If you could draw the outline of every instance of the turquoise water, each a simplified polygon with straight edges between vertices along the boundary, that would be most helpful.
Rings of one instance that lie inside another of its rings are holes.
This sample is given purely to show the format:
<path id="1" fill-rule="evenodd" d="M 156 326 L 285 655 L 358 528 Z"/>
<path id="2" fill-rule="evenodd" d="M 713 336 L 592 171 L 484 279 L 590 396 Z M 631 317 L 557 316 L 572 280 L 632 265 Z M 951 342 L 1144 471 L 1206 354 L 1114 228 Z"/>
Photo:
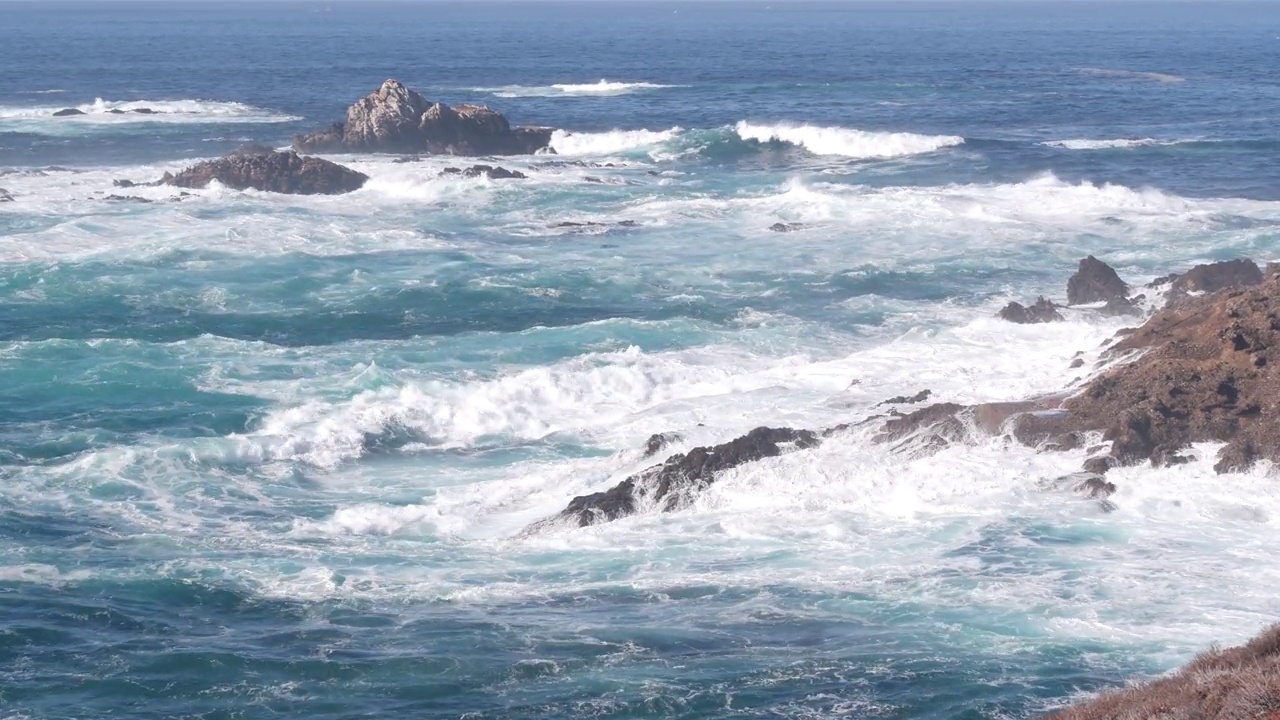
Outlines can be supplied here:
<path id="1" fill-rule="evenodd" d="M 1091 362 L 1117 323 L 1073 312 L 1066 323 L 1022 328 L 992 318 L 1005 301 L 1058 294 L 1078 258 L 1095 252 L 1136 283 L 1211 258 L 1275 259 L 1280 232 L 1279 17 L 1268 4 L 714 4 L 40 3 L 1 7 L 0 184 L 14 199 L 0 204 L 0 719 L 306 717 L 1021 718 L 1185 660 L 1214 641 L 1238 642 L 1278 616 L 1280 489 L 1267 469 L 1219 479 L 1208 460 L 1168 469 L 1119 469 L 1113 513 L 1050 482 L 1078 468 L 1084 452 L 1040 456 L 997 439 L 914 459 L 872 444 L 866 426 L 807 450 L 734 469 L 686 510 L 588 528 L 525 532 L 578 495 L 603 489 L 651 463 L 640 455 L 650 433 L 680 432 L 676 451 L 725 441 L 761 424 L 820 427 L 866 419 L 882 399 L 930 388 L 939 401 L 1009 400 L 1074 386 L 1077 350 Z M 558 155 L 501 159 L 529 181 L 439 178 L 449 159 L 338 158 L 373 179 L 353 195 L 311 199 L 211 188 L 183 198 L 168 188 L 115 189 L 113 179 L 148 180 L 251 141 L 284 146 L 293 132 L 324 125 L 389 76 L 448 102 L 489 102 L 520 123 L 555 125 Z M 89 115 L 52 118 L 64 106 Z"/>

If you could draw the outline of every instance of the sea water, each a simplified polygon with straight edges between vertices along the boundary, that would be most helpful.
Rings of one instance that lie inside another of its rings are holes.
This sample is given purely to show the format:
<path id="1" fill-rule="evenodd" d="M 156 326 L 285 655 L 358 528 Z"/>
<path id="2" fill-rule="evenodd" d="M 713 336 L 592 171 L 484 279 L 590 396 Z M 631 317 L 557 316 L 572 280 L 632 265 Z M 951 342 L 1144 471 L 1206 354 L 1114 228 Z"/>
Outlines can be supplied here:
<path id="1" fill-rule="evenodd" d="M 0 203 L 0 719 L 91 718 L 1024 718 L 1185 661 L 1214 642 L 1237 643 L 1280 615 L 1280 488 L 1267 467 L 1220 478 L 1207 445 L 1184 467 L 1116 469 L 1113 512 L 1051 481 L 1080 467 L 1084 450 L 1046 455 L 993 438 L 921 457 L 893 453 L 862 425 L 817 447 L 733 469 L 680 513 L 646 513 L 593 528 L 524 532 L 578 495 L 602 490 L 654 462 L 640 456 L 651 433 L 679 433 L 673 452 L 726 441 L 760 425 L 814 428 L 868 419 L 883 399 L 929 389 L 937 401 L 1000 401 L 1080 387 L 1121 322 L 1071 310 L 1065 323 L 1016 327 L 993 317 L 1004 302 L 1058 296 L 1077 259 L 1096 253 L 1135 285 L 1201 261 L 1280 255 L 1280 15 L 1270 3 L 202 3 L 0 3 L 0 185 L 14 200 Z M 372 177 L 365 189 L 335 198 L 113 185 L 115 179 L 147 181 L 249 142 L 285 147 L 293 133 L 323 127 L 390 76 L 441 101 L 490 103 L 517 123 L 553 126 L 556 155 L 497 159 L 527 181 L 440 177 L 458 158 L 333 157 Z"/>

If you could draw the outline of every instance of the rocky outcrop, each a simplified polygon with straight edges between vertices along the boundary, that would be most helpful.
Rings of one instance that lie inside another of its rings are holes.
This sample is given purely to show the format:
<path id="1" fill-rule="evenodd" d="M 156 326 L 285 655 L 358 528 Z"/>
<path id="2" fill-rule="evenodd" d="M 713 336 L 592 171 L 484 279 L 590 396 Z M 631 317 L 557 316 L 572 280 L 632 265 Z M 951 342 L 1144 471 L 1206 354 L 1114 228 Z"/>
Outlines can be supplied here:
<path id="1" fill-rule="evenodd" d="M 431 102 L 419 93 L 389 78 L 379 89 L 350 106 L 345 121 L 315 133 L 297 136 L 294 140 L 294 149 L 300 152 L 377 152 L 463 155 L 467 156 L 532 154 L 550 148 L 551 128 L 512 127 L 501 113 L 486 106 L 465 104 L 451 107 L 441 102 Z"/>
<path id="2" fill-rule="evenodd" d="M 1243 646 L 1222 650 L 1212 649 L 1170 676 L 1108 693 L 1050 716 L 1050 720 L 1205 720 L 1275 720 L 1280 717 L 1280 625 L 1275 625 Z"/>
<path id="3" fill-rule="evenodd" d="M 13 202 L 14 198 L 12 194 L 6 190 L 0 187 L 0 203 L 7 202 Z"/>
<path id="4" fill-rule="evenodd" d="M 932 394 L 932 390 L 926 389 L 910 396 L 896 396 L 888 399 L 877 404 L 877 407 L 896 404 L 914 404 L 922 402 L 928 399 Z"/>
<path id="5" fill-rule="evenodd" d="M 1063 319 L 1055 304 L 1043 297 L 1039 297 L 1035 303 L 1030 306 L 1025 306 L 1016 302 L 1011 302 L 999 311 L 999 318 L 1017 324 L 1034 324 L 1063 321 Z"/>
<path id="6" fill-rule="evenodd" d="M 768 228 L 770 231 L 784 233 L 799 231 L 805 227 L 803 224 L 797 223 L 792 223 L 776 222 Z"/>
<path id="7" fill-rule="evenodd" d="M 87 115 L 85 112 L 74 108 L 66 108 L 53 113 L 53 117 L 66 117 Z"/>
<path id="8" fill-rule="evenodd" d="M 1102 302 L 1122 301 L 1127 297 L 1129 289 L 1112 267 L 1090 255 L 1080 261 L 1077 271 L 1069 279 L 1067 285 L 1067 298 L 1069 306 Z"/>
<path id="9" fill-rule="evenodd" d="M 447 167 L 441 172 L 441 176 L 461 176 L 467 178 L 474 178 L 483 177 L 494 180 L 507 179 L 527 179 L 526 175 L 518 171 L 513 171 L 500 167 L 485 165 L 475 165 L 468 168 Z"/>
<path id="10" fill-rule="evenodd" d="M 1197 265 L 1187 272 L 1174 278 L 1170 290 L 1171 295 L 1183 295 L 1191 293 L 1211 293 L 1230 288 L 1251 286 L 1259 284 L 1263 281 L 1263 274 L 1257 264 L 1248 259 L 1238 259 L 1209 264 Z"/>
<path id="11" fill-rule="evenodd" d="M 712 484 L 723 471 L 765 458 L 778 456 L 789 450 L 810 448 L 819 444 L 818 436 L 811 431 L 786 428 L 759 427 L 733 441 L 710 447 L 698 447 L 686 453 L 673 456 L 660 465 L 656 465 L 626 479 L 608 490 L 574 498 L 562 512 L 531 527 L 531 532 L 548 526 L 569 525 L 582 527 L 615 520 L 633 514 L 643 507 L 651 507 L 663 512 L 681 509 L 701 490 Z"/>
<path id="12" fill-rule="evenodd" d="M 261 191 L 290 194 L 342 194 L 359 189 L 368 181 L 368 176 L 320 158 L 303 157 L 294 152 L 276 152 L 266 148 L 246 148 L 219 159 L 200 163 L 175 175 L 167 175 L 160 182 L 182 188 L 204 188 L 215 180 L 228 187 L 238 190 L 253 189 Z"/>
<path id="13" fill-rule="evenodd" d="M 683 435 L 673 432 L 666 432 L 651 435 L 646 442 L 643 457 L 652 457 L 668 447 L 683 441 Z"/>
<path id="14" fill-rule="evenodd" d="M 1138 328 L 1124 331 L 1106 353 L 1110 360 L 1130 360 L 1092 379 L 1073 397 L 1043 397 L 1023 404 L 1000 403 L 974 406 L 935 405 L 886 421 L 877 439 L 904 448 L 931 450 L 966 439 L 975 429 L 991 434 L 1004 432 L 1019 442 L 1046 450 L 1076 449 L 1086 433 L 1099 433 L 1108 444 L 1106 454 L 1089 458 L 1085 469 L 1101 474 L 1116 466 L 1150 462 L 1158 467 L 1189 462 L 1188 447 L 1197 442 L 1225 442 L 1214 468 L 1221 473 L 1243 470 L 1261 458 L 1280 463 L 1280 393 L 1276 393 L 1280 360 L 1280 273 L 1254 285 L 1256 265 L 1250 261 L 1234 261 L 1214 266 L 1203 266 L 1176 279 L 1174 285 L 1189 277 L 1185 287 L 1220 289 L 1180 296 Z"/>

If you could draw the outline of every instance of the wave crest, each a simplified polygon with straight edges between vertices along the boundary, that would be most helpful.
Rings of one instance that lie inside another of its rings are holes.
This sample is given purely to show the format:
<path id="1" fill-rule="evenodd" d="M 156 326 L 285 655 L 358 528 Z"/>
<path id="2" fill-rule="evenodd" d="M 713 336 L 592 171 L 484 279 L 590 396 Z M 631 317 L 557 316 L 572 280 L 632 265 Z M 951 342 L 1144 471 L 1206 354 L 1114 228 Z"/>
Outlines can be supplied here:
<path id="1" fill-rule="evenodd" d="M 642 150 L 673 140 L 683 132 L 682 128 L 674 127 L 664 131 L 638 130 L 614 130 L 597 133 L 577 133 L 560 130 L 554 131 L 550 146 L 562 155 L 610 155 Z"/>
<path id="2" fill-rule="evenodd" d="M 742 120 L 734 128 L 740 139 L 763 143 L 780 142 L 801 147 L 816 155 L 839 156 L 859 159 L 892 158 L 932 152 L 965 143 L 963 137 L 942 135 L 934 136 L 903 132 L 873 132 L 847 128 L 789 124 L 757 124 Z"/>
<path id="3" fill-rule="evenodd" d="M 595 83 L 574 84 L 570 83 L 561 83 L 544 86 L 530 86 L 514 85 L 492 88 L 475 88 L 476 91 L 490 93 L 497 97 L 509 98 L 528 97 L 601 97 L 625 95 L 648 91 L 679 87 L 685 86 L 640 82 L 618 82 L 602 79 Z"/>

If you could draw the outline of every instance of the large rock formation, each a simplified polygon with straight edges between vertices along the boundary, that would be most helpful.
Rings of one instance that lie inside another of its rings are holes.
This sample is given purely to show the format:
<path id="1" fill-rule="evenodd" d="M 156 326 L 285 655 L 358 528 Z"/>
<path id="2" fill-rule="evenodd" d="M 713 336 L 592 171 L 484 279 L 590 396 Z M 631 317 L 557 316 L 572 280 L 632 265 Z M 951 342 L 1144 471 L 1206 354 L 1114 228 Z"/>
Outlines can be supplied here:
<path id="1" fill-rule="evenodd" d="M 1210 651 L 1200 656 L 1171 676 L 1145 684 L 1122 689 L 1056 713 L 1049 720 L 1275 720 L 1280 717 L 1280 624 L 1265 631 L 1242 647 Z"/>
<path id="2" fill-rule="evenodd" d="M 582 527 L 615 520 L 637 512 L 642 507 L 654 507 L 663 512 L 673 511 L 685 506 L 696 492 L 714 483 L 721 472 L 751 462 L 780 455 L 788 449 L 804 449 L 816 446 L 820 441 L 815 433 L 805 430 L 760 427 L 732 441 L 711 447 L 697 447 L 684 454 L 679 454 L 626 479 L 608 490 L 574 498 L 565 509 L 555 516 L 536 524 L 531 530 L 553 525 L 567 524 Z"/>
<path id="3" fill-rule="evenodd" d="M 359 189 L 368 181 L 368 176 L 320 158 L 303 157 L 294 152 L 276 152 L 267 148 L 245 148 L 219 159 L 200 163 L 175 175 L 167 174 L 162 183 L 185 188 L 203 188 L 215 180 L 228 187 L 239 190 L 249 189 L 288 194 L 341 194 Z"/>
<path id="4" fill-rule="evenodd" d="M 965 439 L 976 430 L 988 433 L 1006 432 L 1020 442 L 1048 449 L 1078 448 L 1084 433 L 1099 432 L 1110 445 L 1108 454 L 1090 459 L 1090 470 L 1104 472 L 1112 466 L 1151 462 L 1157 466 L 1188 461 L 1184 452 L 1192 442 L 1226 442 L 1215 467 L 1220 472 L 1241 471 L 1260 458 L 1280 462 L 1280 394 L 1276 393 L 1280 359 L 1280 273 L 1258 284 L 1257 266 L 1250 261 L 1232 261 L 1197 268 L 1173 282 L 1191 277 L 1190 286 L 1218 288 L 1201 295 L 1180 295 L 1138 328 L 1123 332 L 1108 352 L 1110 358 L 1131 360 L 1092 379 L 1076 396 L 1036 398 L 1022 405 L 1003 403 L 967 407 L 950 404 L 935 405 L 886 422 L 878 438 L 899 447 L 930 450 Z"/>
<path id="5" fill-rule="evenodd" d="M 999 311 L 999 318 L 1017 324 L 1037 324 L 1051 322 L 1058 322 L 1063 320 L 1054 303 L 1043 297 L 1039 297 L 1035 303 L 1029 306 L 1025 306 L 1017 302 L 1011 302 Z"/>
<path id="6" fill-rule="evenodd" d="M 1124 300 L 1128 294 L 1128 286 L 1120 278 L 1114 269 L 1091 255 L 1080 261 L 1077 272 L 1070 277 L 1067 284 L 1067 297 L 1069 305 L 1087 304 L 1097 302 L 1109 302 L 1115 300 Z"/>
<path id="7" fill-rule="evenodd" d="M 350 106 L 345 122 L 315 133 L 295 137 L 293 147 L 300 152 L 373 152 L 466 155 L 504 155 L 531 154 L 549 147 L 552 130 L 547 128 L 512 127 L 501 113 L 484 106 L 472 105 L 449 106 L 442 103 L 429 101 L 419 93 L 389 78 L 379 89 Z"/>

